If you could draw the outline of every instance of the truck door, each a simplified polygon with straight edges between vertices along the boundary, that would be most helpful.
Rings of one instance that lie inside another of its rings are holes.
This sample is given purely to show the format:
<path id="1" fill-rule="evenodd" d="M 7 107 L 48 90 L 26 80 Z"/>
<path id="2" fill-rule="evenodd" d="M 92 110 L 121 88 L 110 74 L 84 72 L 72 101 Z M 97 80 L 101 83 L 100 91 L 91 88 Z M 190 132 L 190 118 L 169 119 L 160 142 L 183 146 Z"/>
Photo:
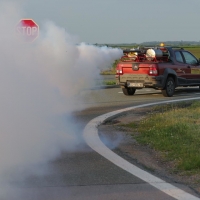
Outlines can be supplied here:
<path id="1" fill-rule="evenodd" d="M 188 83 L 192 83 L 193 84 L 195 82 L 200 82 L 200 64 L 196 57 L 189 52 L 187 51 L 183 51 L 180 53 L 182 53 L 185 63 L 185 64 L 190 70 L 190 74 L 188 74 Z"/>
<path id="2" fill-rule="evenodd" d="M 185 60 L 182 53 L 178 50 L 179 51 L 175 51 L 175 62 L 176 60 L 174 67 L 175 72 L 176 72 L 178 77 L 179 83 L 185 85 L 183 84 L 187 84 L 187 79 L 189 79 L 191 74 L 191 69 L 188 65 L 188 64 L 185 63 Z"/>

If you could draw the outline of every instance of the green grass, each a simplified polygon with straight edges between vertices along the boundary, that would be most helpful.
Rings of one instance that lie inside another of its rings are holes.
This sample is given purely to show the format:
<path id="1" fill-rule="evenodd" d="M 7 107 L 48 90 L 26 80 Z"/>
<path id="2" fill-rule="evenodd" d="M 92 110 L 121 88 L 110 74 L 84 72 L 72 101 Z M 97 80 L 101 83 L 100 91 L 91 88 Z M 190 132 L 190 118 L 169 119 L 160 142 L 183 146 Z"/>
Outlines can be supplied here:
<path id="1" fill-rule="evenodd" d="M 193 55 L 194 54 L 199 60 L 200 56 L 200 47 L 187 47 L 183 49 L 190 51 Z"/>
<path id="2" fill-rule="evenodd" d="M 116 81 L 113 79 L 109 79 L 111 80 L 97 80 L 95 84 L 97 86 L 107 86 L 116 85 Z"/>
<path id="3" fill-rule="evenodd" d="M 115 59 L 114 63 L 113 63 L 111 68 L 100 72 L 101 75 L 112 75 L 116 74 L 116 67 L 120 59 L 116 60 Z"/>
<path id="4" fill-rule="evenodd" d="M 154 108 L 148 117 L 138 123 L 133 122 L 127 125 L 129 127 L 133 129 L 133 136 L 138 142 L 142 144 L 147 145 L 159 152 L 160 152 L 164 160 L 174 162 L 175 168 L 174 170 L 189 171 L 192 173 L 200 173 L 200 102 L 196 101 L 186 108 L 185 109 L 182 103 L 180 106 L 174 105 L 167 105 L 165 110 L 161 107 Z M 139 132 L 139 134 L 134 134 L 134 132 Z"/>
<path id="5" fill-rule="evenodd" d="M 116 81 L 105 81 L 104 80 L 103 85 L 116 85 Z"/>
<path id="6" fill-rule="evenodd" d="M 116 72 L 115 68 L 111 67 L 113 68 L 106 70 L 100 72 L 100 75 L 115 75 L 116 73 Z"/>

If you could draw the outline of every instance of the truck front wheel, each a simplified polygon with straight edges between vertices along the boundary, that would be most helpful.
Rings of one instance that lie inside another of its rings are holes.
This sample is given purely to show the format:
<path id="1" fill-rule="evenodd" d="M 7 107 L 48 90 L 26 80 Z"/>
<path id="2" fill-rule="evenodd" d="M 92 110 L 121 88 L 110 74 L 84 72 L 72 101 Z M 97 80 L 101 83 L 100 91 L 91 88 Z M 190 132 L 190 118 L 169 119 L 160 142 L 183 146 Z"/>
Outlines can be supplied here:
<path id="1" fill-rule="evenodd" d="M 175 91 L 175 83 L 173 78 L 172 77 L 168 77 L 166 83 L 165 87 L 162 91 L 163 96 L 168 97 L 172 97 Z"/>
<path id="2" fill-rule="evenodd" d="M 136 90 L 135 88 L 131 88 L 125 87 L 126 88 L 122 88 L 123 94 L 128 96 L 133 95 L 134 95 L 134 94 Z"/>

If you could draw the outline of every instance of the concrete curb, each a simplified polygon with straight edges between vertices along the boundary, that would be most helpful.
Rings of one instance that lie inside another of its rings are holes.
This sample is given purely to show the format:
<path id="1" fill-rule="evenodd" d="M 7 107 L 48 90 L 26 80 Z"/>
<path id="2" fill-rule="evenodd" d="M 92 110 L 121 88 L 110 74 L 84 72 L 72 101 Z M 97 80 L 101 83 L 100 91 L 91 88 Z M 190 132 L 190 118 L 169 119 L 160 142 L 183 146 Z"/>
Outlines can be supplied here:
<path id="1" fill-rule="evenodd" d="M 95 151 L 116 165 L 121 168 L 151 185 L 170 196 L 176 199 L 181 200 L 200 200 L 200 198 L 190 194 L 171 184 L 166 182 L 163 180 L 135 166 L 116 154 L 111 150 L 103 144 L 103 143 L 100 139 L 98 133 L 98 126 L 108 119 L 125 112 L 138 108 L 146 107 L 150 106 L 159 105 L 167 103 L 171 103 L 185 101 L 197 100 L 200 99 L 200 97 L 195 97 L 197 98 L 190 98 L 178 100 L 161 101 L 161 102 L 150 103 L 137 106 L 130 107 L 123 109 L 118 110 L 104 114 L 91 120 L 85 127 L 83 132 L 83 136 L 87 144 Z"/>

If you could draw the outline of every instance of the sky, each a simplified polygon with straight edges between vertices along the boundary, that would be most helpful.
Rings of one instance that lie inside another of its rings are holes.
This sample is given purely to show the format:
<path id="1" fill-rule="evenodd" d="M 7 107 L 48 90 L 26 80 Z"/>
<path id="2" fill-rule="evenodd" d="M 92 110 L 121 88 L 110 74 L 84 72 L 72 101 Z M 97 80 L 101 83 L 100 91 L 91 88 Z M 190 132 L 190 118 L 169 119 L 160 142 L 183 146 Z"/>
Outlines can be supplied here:
<path id="1" fill-rule="evenodd" d="M 47 20 L 53 21 L 57 25 L 66 29 L 66 31 L 78 37 L 82 42 L 91 43 L 139 43 L 149 41 L 196 41 L 200 41 L 200 27 L 199 23 L 200 15 L 200 0 L 16 0 L 13 2 L 18 2 L 23 10 L 25 18 L 32 18 L 40 25 Z"/>

